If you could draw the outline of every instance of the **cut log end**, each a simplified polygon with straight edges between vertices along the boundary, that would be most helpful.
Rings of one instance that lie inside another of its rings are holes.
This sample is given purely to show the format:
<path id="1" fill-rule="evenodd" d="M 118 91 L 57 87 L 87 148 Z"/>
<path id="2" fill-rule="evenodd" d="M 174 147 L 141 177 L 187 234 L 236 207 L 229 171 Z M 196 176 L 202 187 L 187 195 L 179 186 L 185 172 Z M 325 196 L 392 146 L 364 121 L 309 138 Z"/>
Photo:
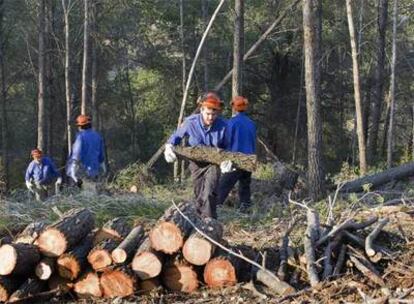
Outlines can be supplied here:
<path id="1" fill-rule="evenodd" d="M 51 276 L 53 272 L 53 264 L 50 264 L 54 262 L 50 261 L 42 260 L 37 265 L 35 269 L 35 273 L 37 277 L 41 280 L 48 280 Z"/>
<path id="2" fill-rule="evenodd" d="M 370 248 L 368 248 L 367 250 L 366 248 L 366 252 L 368 256 L 369 257 L 371 257 L 375 256 L 376 252 L 374 249 Z"/>
<path id="3" fill-rule="evenodd" d="M 162 269 L 162 263 L 158 257 L 154 254 L 150 252 L 145 252 L 141 254 L 136 256 L 135 256 L 132 262 L 132 268 L 141 280 L 146 280 L 155 277 L 159 275 Z"/>
<path id="4" fill-rule="evenodd" d="M 163 274 L 163 279 L 165 286 L 169 289 L 173 291 L 179 291 L 187 293 L 190 293 L 194 291 L 198 288 L 199 284 L 197 277 L 197 274 L 190 265 L 184 264 L 175 264 L 168 266 L 165 270 Z"/>
<path id="5" fill-rule="evenodd" d="M 53 228 L 49 228 L 41 233 L 37 241 L 38 246 L 43 255 L 50 257 L 57 257 L 63 254 L 67 249 L 67 243 L 65 235 L 58 230 Z"/>
<path id="6" fill-rule="evenodd" d="M 111 255 L 113 260 L 115 264 L 116 263 L 120 264 L 125 262 L 126 261 L 128 256 L 126 251 L 122 249 L 118 248 L 116 249 L 114 249 Z"/>
<path id="7" fill-rule="evenodd" d="M 76 258 L 70 255 L 65 255 L 61 257 L 57 260 L 57 264 L 58 270 L 60 276 L 67 279 L 72 280 L 76 279 L 79 275 L 81 270 L 80 264 Z"/>
<path id="8" fill-rule="evenodd" d="M 6 288 L 0 285 L 0 302 L 6 302 L 8 299 L 10 295 Z"/>
<path id="9" fill-rule="evenodd" d="M 0 247 L 0 275 L 8 275 L 12 273 L 16 265 L 18 256 L 16 251 L 14 247 L 11 245 L 6 244 Z"/>
<path id="10" fill-rule="evenodd" d="M 201 266 L 206 264 L 211 258 L 213 250 L 213 246 L 208 240 L 201 238 L 189 238 L 185 243 L 183 249 L 183 255 L 187 261 L 194 265 Z"/>
<path id="11" fill-rule="evenodd" d="M 155 250 L 163 252 L 167 254 L 172 254 L 178 251 L 183 245 L 183 238 L 181 230 L 173 223 L 167 222 L 161 222 L 158 226 L 151 230 L 150 235 L 151 245 Z"/>
<path id="12" fill-rule="evenodd" d="M 204 270 L 204 280 L 208 286 L 213 288 L 217 287 L 230 286 L 235 285 L 237 282 L 236 272 L 234 267 L 231 262 L 225 259 L 216 258 L 209 261 L 206 266 Z"/>
<path id="13" fill-rule="evenodd" d="M 118 297 L 126 297 L 132 295 L 134 292 L 134 279 L 129 275 L 122 271 L 118 270 L 112 270 L 103 273 L 100 280 L 102 290 L 104 296 L 109 298 Z"/>
<path id="14" fill-rule="evenodd" d="M 99 278 L 97 274 L 92 272 L 89 272 L 74 285 L 74 290 L 78 296 L 78 297 L 83 298 L 98 297 L 102 297 L 102 291 L 100 287 L 100 283 Z"/>
<path id="15" fill-rule="evenodd" d="M 98 271 L 103 269 L 111 265 L 112 264 L 112 260 L 111 256 L 108 252 L 107 250 L 93 250 L 88 256 L 88 261 L 94 270 Z"/>

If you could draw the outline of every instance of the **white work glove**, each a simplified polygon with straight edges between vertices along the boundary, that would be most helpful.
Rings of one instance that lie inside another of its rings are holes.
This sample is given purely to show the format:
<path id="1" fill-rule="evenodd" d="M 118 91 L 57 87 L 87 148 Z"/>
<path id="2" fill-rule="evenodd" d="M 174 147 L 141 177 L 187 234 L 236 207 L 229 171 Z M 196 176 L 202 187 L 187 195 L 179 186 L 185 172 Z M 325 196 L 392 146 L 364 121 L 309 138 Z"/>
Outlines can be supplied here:
<path id="1" fill-rule="evenodd" d="M 29 191 L 33 193 L 34 193 L 34 184 L 30 181 L 26 181 L 26 186 Z"/>
<path id="2" fill-rule="evenodd" d="M 101 170 L 103 175 L 105 175 L 107 172 L 107 168 L 105 162 L 103 162 L 100 164 L 100 168 Z"/>
<path id="3" fill-rule="evenodd" d="M 177 159 L 176 155 L 173 150 L 173 145 L 171 144 L 166 144 L 165 146 L 164 155 L 165 159 L 168 163 L 172 163 L 176 161 Z"/>
<path id="4" fill-rule="evenodd" d="M 78 169 L 78 164 L 74 163 L 72 164 L 70 164 L 70 168 L 68 176 L 72 178 L 75 183 L 78 183 L 78 178 L 76 176 Z"/>
<path id="5" fill-rule="evenodd" d="M 233 162 L 230 160 L 226 160 L 222 162 L 221 161 L 220 167 L 221 173 L 225 174 L 236 170 L 235 169 L 233 166 Z"/>

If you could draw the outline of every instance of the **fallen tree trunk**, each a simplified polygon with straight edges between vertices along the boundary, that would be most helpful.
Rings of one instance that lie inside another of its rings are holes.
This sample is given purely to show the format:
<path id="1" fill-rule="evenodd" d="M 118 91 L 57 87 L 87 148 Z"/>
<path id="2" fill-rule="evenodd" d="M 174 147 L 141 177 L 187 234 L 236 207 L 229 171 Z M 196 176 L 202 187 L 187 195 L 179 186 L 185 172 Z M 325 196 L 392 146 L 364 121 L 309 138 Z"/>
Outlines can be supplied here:
<path id="1" fill-rule="evenodd" d="M 46 223 L 42 222 L 33 222 L 35 223 L 30 223 L 17 237 L 14 243 L 22 243 L 33 244 L 35 240 L 39 237 L 40 233 L 47 227 Z"/>
<path id="2" fill-rule="evenodd" d="M 127 262 L 132 257 L 133 253 L 139 245 L 144 235 L 144 230 L 142 226 L 137 226 L 133 228 L 126 238 L 113 250 L 111 255 L 113 262 L 119 264 Z"/>
<path id="3" fill-rule="evenodd" d="M 103 225 L 101 229 L 99 229 L 95 235 L 94 243 L 95 245 L 106 239 L 113 239 L 121 241 L 123 239 L 130 233 L 131 227 L 129 223 L 127 218 L 123 217 L 117 217 L 107 222 Z"/>
<path id="4" fill-rule="evenodd" d="M 204 265 L 210 260 L 214 253 L 215 249 L 215 245 L 202 236 L 201 234 L 194 230 L 193 231 L 185 242 L 182 250 L 184 258 L 191 264 L 199 266 Z M 202 230 L 203 232 L 214 240 L 220 243 L 223 233 L 223 228 L 222 224 L 218 221 L 211 218 L 203 219 L 198 228 Z"/>
<path id="5" fill-rule="evenodd" d="M 74 288 L 74 292 L 76 293 L 79 298 L 102 297 L 103 295 L 100 285 L 100 280 L 98 274 L 94 272 L 90 271 L 88 271 L 75 283 Z"/>
<path id="6" fill-rule="evenodd" d="M 32 271 L 35 266 L 40 260 L 40 255 L 37 247 L 33 245 L 29 244 L 21 243 L 16 244 L 7 244 L 0 247 L 0 275 L 25 275 Z"/>
<path id="7" fill-rule="evenodd" d="M 222 162 L 228 160 L 232 161 L 236 168 L 251 172 L 255 171 L 257 164 L 257 159 L 256 155 L 251 155 L 240 153 L 230 152 L 220 149 L 213 147 L 202 146 L 194 147 L 188 147 L 174 146 L 174 152 L 180 157 L 189 160 L 200 162 L 204 162 L 214 164 L 219 166 Z"/>
<path id="8" fill-rule="evenodd" d="M 344 184 L 340 191 L 343 192 L 356 192 L 363 191 L 363 185 L 367 184 L 371 184 L 371 189 L 380 186 L 393 180 L 398 180 L 406 178 L 414 175 L 414 162 L 410 162 L 403 165 L 386 170 L 379 173 L 367 176 L 354 180 L 348 182 Z"/>
<path id="9" fill-rule="evenodd" d="M 76 279 L 80 274 L 87 264 L 87 257 L 92 247 L 93 243 L 93 235 L 88 235 L 83 239 L 81 243 L 77 245 L 74 249 L 69 252 L 62 255 L 57 259 L 57 268 L 60 276 L 67 279 L 72 280 Z"/>
<path id="10" fill-rule="evenodd" d="M 41 280 L 48 280 L 51 276 L 55 269 L 55 265 L 56 261 L 54 258 L 45 257 L 36 265 L 35 272 L 36 276 Z"/>
<path id="11" fill-rule="evenodd" d="M 146 280 L 157 277 L 161 273 L 163 264 L 164 257 L 162 253 L 158 252 L 151 248 L 150 238 L 146 237 L 137 250 L 131 264 L 131 267 L 137 275 L 141 280 Z"/>
<path id="12" fill-rule="evenodd" d="M 180 257 L 175 257 L 164 265 L 164 269 L 162 275 L 162 280 L 164 284 L 169 290 L 190 293 L 198 289 L 199 285 L 197 274 L 194 269 L 192 265 L 191 265 Z"/>
<path id="13" fill-rule="evenodd" d="M 100 282 L 102 290 L 104 297 L 110 298 L 119 297 L 126 297 L 132 295 L 134 292 L 135 280 L 134 276 L 130 270 L 125 267 L 118 268 L 107 270 L 101 275 Z"/>
<path id="14" fill-rule="evenodd" d="M 87 209 L 81 208 L 83 209 L 73 209 L 64 214 L 63 217 L 42 232 L 37 240 L 37 244 L 42 254 L 51 257 L 58 257 L 68 250 L 69 250 L 81 240 L 93 229 L 94 223 L 94 215 Z"/>
<path id="15" fill-rule="evenodd" d="M 17 290 L 21 284 L 22 284 L 23 280 L 21 277 L 5 276 L 0 276 L 0 302 L 6 302 L 15 290 Z"/>
<path id="16" fill-rule="evenodd" d="M 112 264 L 112 260 L 111 253 L 119 244 L 118 240 L 111 239 L 107 239 L 102 241 L 93 248 L 88 254 L 87 259 L 89 263 L 95 271 L 101 271 Z"/>
<path id="17" fill-rule="evenodd" d="M 45 290 L 46 286 L 46 282 L 38 279 L 39 278 L 29 278 L 11 295 L 8 301 L 8 302 L 12 303 L 37 294 Z"/>
<path id="18" fill-rule="evenodd" d="M 176 211 L 175 207 L 169 207 L 154 228 L 150 231 L 149 236 L 152 248 L 158 251 L 161 251 L 167 254 L 173 254 L 183 247 L 184 239 L 189 235 L 192 230 L 192 226 Z M 181 203 L 179 207 L 182 212 L 194 222 L 198 223 L 200 219 L 192 203 Z"/>

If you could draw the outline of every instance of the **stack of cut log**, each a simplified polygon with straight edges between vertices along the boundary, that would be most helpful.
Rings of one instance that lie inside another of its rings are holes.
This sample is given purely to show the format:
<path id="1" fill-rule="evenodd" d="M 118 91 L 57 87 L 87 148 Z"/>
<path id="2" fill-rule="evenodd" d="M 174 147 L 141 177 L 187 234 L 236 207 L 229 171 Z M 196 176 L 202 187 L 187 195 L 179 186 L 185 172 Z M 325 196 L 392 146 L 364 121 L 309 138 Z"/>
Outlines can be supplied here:
<path id="1" fill-rule="evenodd" d="M 204 238 L 172 207 L 167 211 L 147 234 L 142 226 L 130 227 L 124 218 L 116 218 L 106 223 L 99 229 L 95 229 L 93 214 L 87 209 L 74 209 L 67 212 L 57 221 L 50 225 L 39 223 L 30 224 L 15 240 L 0 247 L 0 301 L 15 301 L 43 295 L 51 295 L 55 292 L 71 291 L 81 297 L 123 297 L 132 295 L 137 291 L 145 293 L 161 285 L 173 291 L 192 292 L 197 289 L 203 276 L 207 285 L 213 287 L 230 285 L 237 282 L 238 263 L 227 255 L 216 251 L 215 246 Z M 220 242 L 224 233 L 220 222 L 210 218 L 204 220 L 198 216 L 192 204 L 184 202 L 177 207 L 207 235 Z"/>

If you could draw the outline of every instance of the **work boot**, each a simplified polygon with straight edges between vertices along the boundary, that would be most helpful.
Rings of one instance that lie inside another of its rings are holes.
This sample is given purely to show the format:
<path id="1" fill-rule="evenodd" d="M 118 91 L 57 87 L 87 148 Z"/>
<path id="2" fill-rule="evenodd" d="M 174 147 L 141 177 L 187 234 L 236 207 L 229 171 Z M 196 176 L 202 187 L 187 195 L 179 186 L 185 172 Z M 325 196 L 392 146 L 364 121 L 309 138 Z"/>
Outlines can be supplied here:
<path id="1" fill-rule="evenodd" d="M 251 203 L 241 203 L 239 208 L 238 211 L 243 214 L 250 214 L 251 212 Z"/>

